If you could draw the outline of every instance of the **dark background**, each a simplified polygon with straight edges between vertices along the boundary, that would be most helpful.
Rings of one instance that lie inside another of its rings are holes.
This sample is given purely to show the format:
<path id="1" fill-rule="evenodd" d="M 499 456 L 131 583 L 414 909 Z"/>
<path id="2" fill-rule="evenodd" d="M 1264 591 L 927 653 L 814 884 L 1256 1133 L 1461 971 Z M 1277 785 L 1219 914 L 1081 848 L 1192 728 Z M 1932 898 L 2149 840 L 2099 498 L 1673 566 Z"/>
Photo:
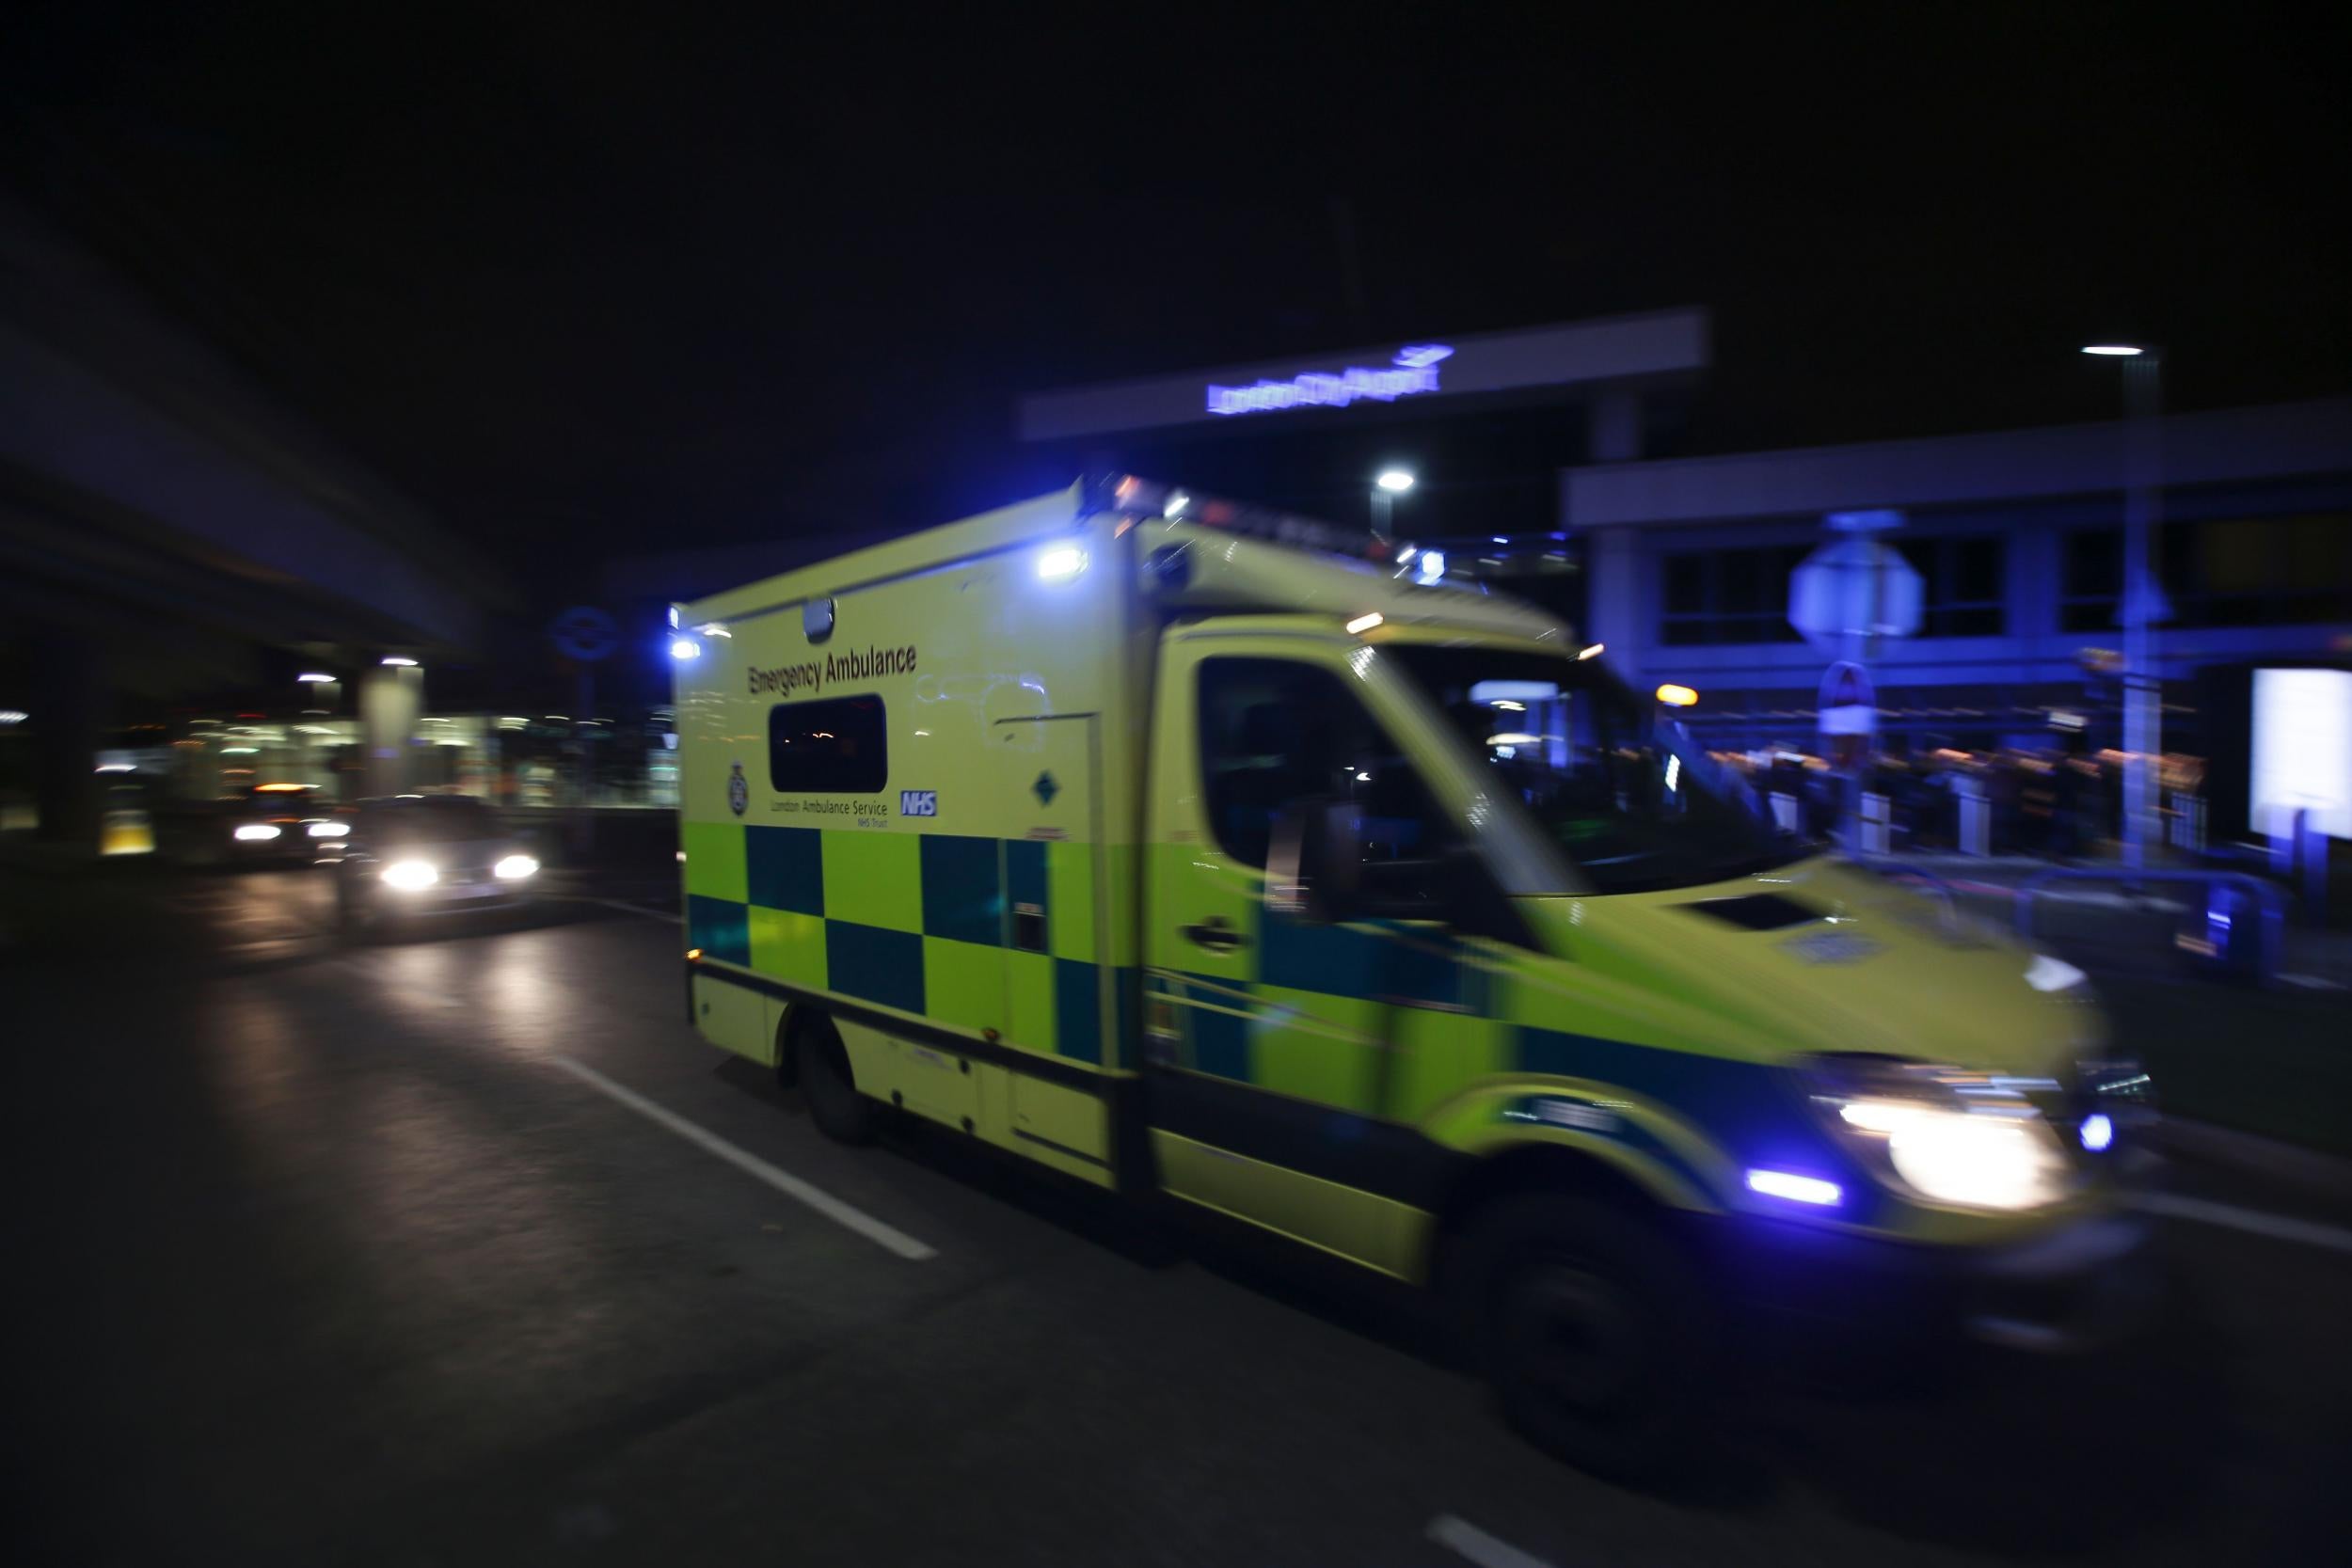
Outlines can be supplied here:
<path id="1" fill-rule="evenodd" d="M 1422 8 L 1122 19 L 1083 33 L 1007 8 L 894 12 L 863 33 L 778 7 L 725 14 L 516 4 L 456 8 L 75 5 L 16 9 L 1 75 L 8 181 L 508 566 L 548 605 L 588 592 L 609 553 L 928 523 L 1068 481 L 1061 459 L 1012 440 L 1018 391 L 1219 362 L 1694 303 L 1715 309 L 1717 367 L 1676 422 L 1674 451 L 1719 451 L 2111 417 L 2116 377 L 2073 350 L 2104 336 L 2161 341 L 2175 409 L 2339 391 L 2352 357 L 2342 29 L 2322 8 L 1999 5 L 1482 12 L 1457 34 Z"/>

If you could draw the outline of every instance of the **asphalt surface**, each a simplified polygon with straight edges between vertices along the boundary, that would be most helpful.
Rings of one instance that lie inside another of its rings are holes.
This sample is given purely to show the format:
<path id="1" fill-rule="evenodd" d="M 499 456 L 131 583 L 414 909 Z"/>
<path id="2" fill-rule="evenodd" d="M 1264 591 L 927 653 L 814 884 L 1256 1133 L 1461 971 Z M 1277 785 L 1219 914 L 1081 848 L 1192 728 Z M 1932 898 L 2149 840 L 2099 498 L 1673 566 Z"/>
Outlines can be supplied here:
<path id="1" fill-rule="evenodd" d="M 1440 1564 L 1530 1560 L 1548 1564 L 2343 1561 L 2352 1536 L 2352 1254 L 2201 1221 L 2163 1222 L 2164 1296 L 2146 1332 L 2108 1354 L 2068 1364 L 1973 1357 L 1927 1386 L 1856 1383 L 1836 1366 L 1766 1368 L 1728 1407 L 1708 1474 L 1673 1497 L 1634 1494 L 1549 1464 L 1498 1426 L 1477 1386 L 1438 1356 L 1411 1310 L 1276 1252 L 1215 1237 L 1163 1238 L 1115 1210 L 923 1134 L 856 1151 L 829 1145 L 761 1074 L 702 1045 L 684 1022 L 675 926 L 602 903 L 358 947 L 328 936 L 326 878 L 302 871 L 205 875 L 0 877 L 9 1094 L 8 1458 L 17 1561 L 419 1564 L 572 1562 Z M 930 1248 L 912 1259 L 823 1215 L 599 1086 L 598 1078 Z"/>

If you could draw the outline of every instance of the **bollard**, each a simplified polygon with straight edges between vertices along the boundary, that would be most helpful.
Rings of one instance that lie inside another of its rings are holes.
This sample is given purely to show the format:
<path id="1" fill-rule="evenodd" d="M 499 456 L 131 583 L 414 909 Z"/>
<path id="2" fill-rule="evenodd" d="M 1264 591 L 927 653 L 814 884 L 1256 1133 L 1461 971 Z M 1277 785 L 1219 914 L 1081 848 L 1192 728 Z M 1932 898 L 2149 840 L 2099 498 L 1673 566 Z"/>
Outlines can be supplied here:
<path id="1" fill-rule="evenodd" d="M 1959 816 L 1959 849 L 1962 854 L 1979 857 L 1990 856 L 1991 848 L 1991 803 L 1979 780 L 1966 779 L 1960 782 L 1957 792 Z"/>
<path id="2" fill-rule="evenodd" d="M 1886 856 L 1890 851 L 1890 818 L 1888 798 L 1882 794 L 1867 792 L 1862 796 L 1861 812 L 1861 835 L 1864 854 L 1874 856 Z"/>

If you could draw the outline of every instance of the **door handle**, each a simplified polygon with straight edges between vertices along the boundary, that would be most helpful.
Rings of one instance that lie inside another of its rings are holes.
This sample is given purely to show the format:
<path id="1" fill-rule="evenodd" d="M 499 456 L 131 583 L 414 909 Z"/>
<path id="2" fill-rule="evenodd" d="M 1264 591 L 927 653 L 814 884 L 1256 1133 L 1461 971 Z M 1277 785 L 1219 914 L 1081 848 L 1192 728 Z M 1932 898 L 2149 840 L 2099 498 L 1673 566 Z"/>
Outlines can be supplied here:
<path id="1" fill-rule="evenodd" d="M 1249 944 L 1250 939 L 1222 915 L 1215 915 L 1202 922 L 1180 927 L 1180 933 L 1198 945 L 1219 954 L 1230 953 Z"/>

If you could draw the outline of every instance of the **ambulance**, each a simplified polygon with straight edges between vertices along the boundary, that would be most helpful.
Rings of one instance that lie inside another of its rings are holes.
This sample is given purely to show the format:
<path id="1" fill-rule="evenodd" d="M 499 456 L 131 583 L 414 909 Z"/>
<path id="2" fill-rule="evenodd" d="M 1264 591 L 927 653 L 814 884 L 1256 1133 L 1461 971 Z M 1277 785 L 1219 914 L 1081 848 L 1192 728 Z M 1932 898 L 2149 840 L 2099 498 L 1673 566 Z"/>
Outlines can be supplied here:
<path id="1" fill-rule="evenodd" d="M 1436 1292 L 1511 1421 L 1545 1449 L 1599 1472 L 1641 1475 L 1682 1452 L 1756 1307 L 1959 1330 L 2033 1350 L 2083 1343 L 2145 1237 L 2123 1197 L 2151 1112 L 2146 1075 L 2111 1047 L 2080 973 L 1787 833 L 1671 717 L 1548 612 L 1447 580 L 1406 548 L 1127 476 L 1089 483 L 680 607 L 674 612 L 689 1015 L 707 1041 L 774 1069 L 827 1135 L 856 1143 L 894 1111 L 1090 1185 L 1251 1227 Z"/>

